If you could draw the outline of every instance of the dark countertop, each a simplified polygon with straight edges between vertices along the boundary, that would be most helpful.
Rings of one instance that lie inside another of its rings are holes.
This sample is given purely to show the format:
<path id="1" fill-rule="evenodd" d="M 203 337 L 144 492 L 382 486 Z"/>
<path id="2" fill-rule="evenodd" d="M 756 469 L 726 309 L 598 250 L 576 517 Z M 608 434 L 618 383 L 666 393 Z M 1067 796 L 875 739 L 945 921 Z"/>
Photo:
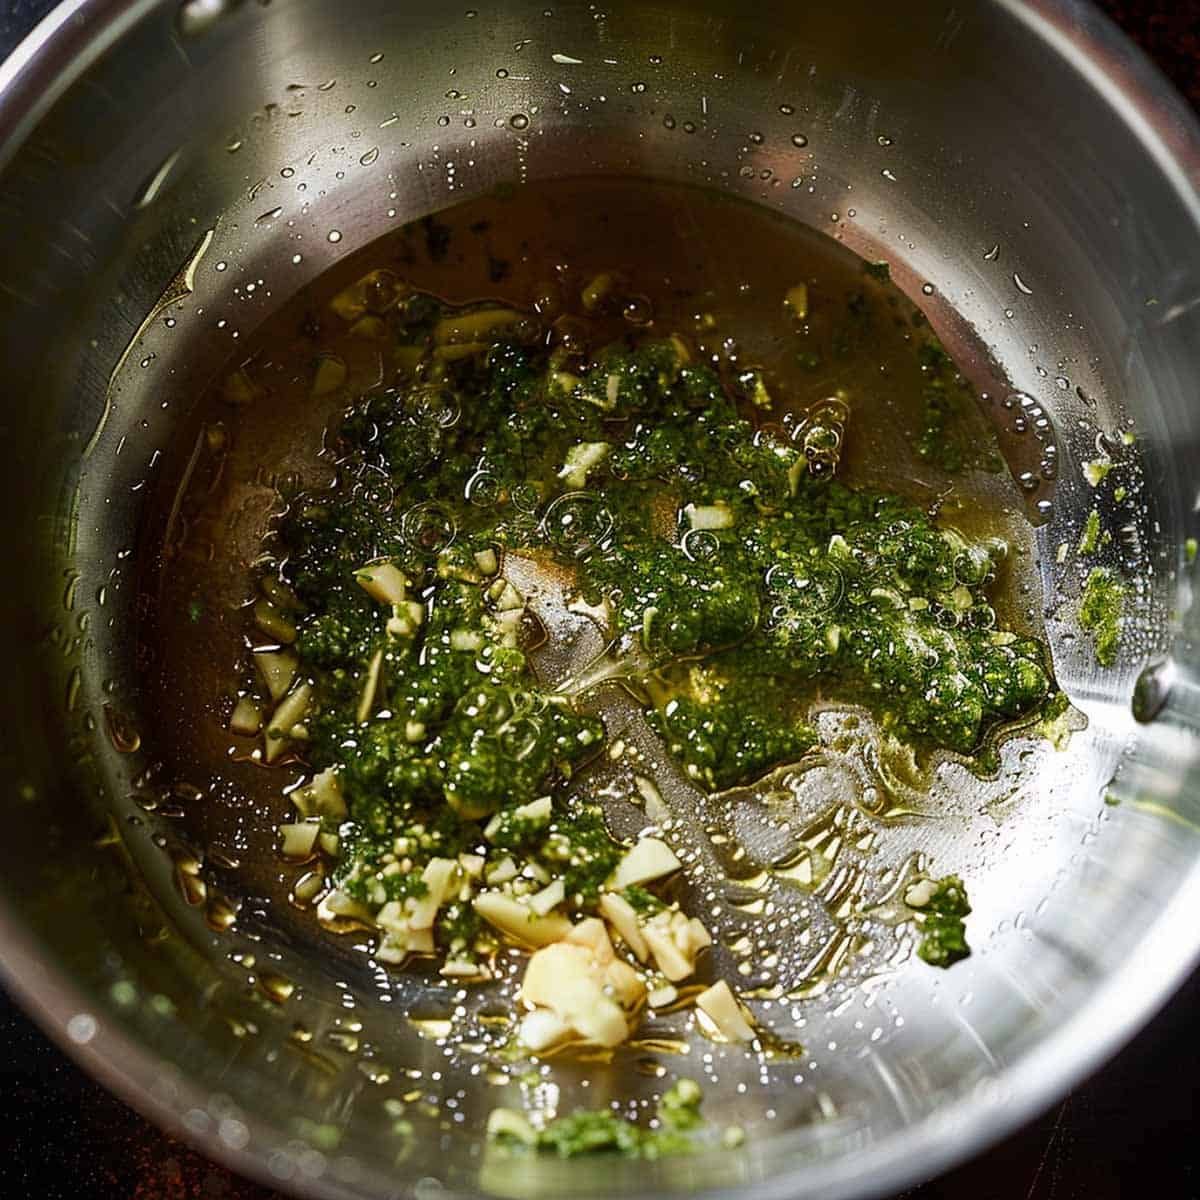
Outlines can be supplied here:
<path id="1" fill-rule="evenodd" d="M 1200 1031 L 1193 1015 L 1200 1010 L 1200 973 L 1196 974 L 1148 1028 L 1110 1064 L 1039 1119 L 980 1158 L 904 1195 L 904 1200 L 1113 1200 L 1153 1189 L 1156 1200 L 1194 1200 L 1200 1196 L 1200 1153 L 1197 1146 L 1197 1111 L 1200 1106 Z M 74 1066 L 0 992 L 0 1194 L 22 1200 L 283 1200 L 276 1193 L 235 1177 L 149 1125 Z M 1101 0 L 1101 4 L 1154 58 L 1192 102 L 1200 109 L 1200 0 Z M 0 48 L 9 42 L 12 28 L 28 26 L 29 16 L 52 8 L 54 0 L 4 0 L 0 5 Z"/>
<path id="2" fill-rule="evenodd" d="M 1127 34 L 1143 48 L 1195 107 L 1200 109 L 1200 2 L 1196 0 L 1098 0 L 1099 6 L 1124 29 Z"/>

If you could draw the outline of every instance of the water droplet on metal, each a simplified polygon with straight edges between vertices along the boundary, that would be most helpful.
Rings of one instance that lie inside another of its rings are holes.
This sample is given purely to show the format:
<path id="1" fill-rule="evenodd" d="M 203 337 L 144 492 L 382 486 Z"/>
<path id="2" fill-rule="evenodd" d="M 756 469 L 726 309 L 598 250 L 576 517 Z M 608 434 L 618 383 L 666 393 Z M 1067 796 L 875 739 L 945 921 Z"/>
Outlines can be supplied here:
<path id="1" fill-rule="evenodd" d="M 651 1078 L 660 1079 L 666 1076 L 667 1070 L 658 1060 L 649 1056 L 636 1059 L 633 1067 L 639 1074 Z"/>
<path id="2" fill-rule="evenodd" d="M 797 133 L 791 136 L 791 143 L 798 148 L 805 148 L 809 144 L 809 140 L 807 136 L 801 133 Z"/>
<path id="3" fill-rule="evenodd" d="M 1033 291 L 1023 280 L 1019 274 L 1014 272 L 1012 278 L 1014 284 L 1021 293 L 1025 295 L 1032 295 Z"/>
<path id="4" fill-rule="evenodd" d="M 174 878 L 177 889 L 187 904 L 197 906 L 205 903 L 207 896 L 207 884 L 200 875 L 201 864 L 189 855 L 180 854 L 176 856 Z"/>
<path id="5" fill-rule="evenodd" d="M 1000 255 L 1000 245 L 997 243 L 992 246 L 983 256 L 986 261 L 997 261 Z"/>
<path id="6" fill-rule="evenodd" d="M 334 229 L 329 232 L 326 239 L 331 243 L 339 243 L 342 239 L 342 233 L 338 230 Z"/>
<path id="7" fill-rule="evenodd" d="M 1178 673 L 1173 660 L 1167 657 L 1154 660 L 1143 669 L 1134 686 L 1131 705 L 1133 717 L 1140 723 L 1148 723 L 1156 719 L 1169 700 Z"/>
<path id="8" fill-rule="evenodd" d="M 224 932 L 231 928 L 236 922 L 237 916 L 237 907 L 232 901 L 219 893 L 214 892 L 209 895 L 205 910 L 206 923 L 216 932 Z"/>
<path id="9" fill-rule="evenodd" d="M 105 722 L 108 734 L 114 748 L 118 753 L 127 754 L 136 752 L 141 746 L 140 734 L 128 716 L 112 705 L 104 705 Z"/>
<path id="10" fill-rule="evenodd" d="M 259 977 L 259 986 L 264 995 L 275 1004 L 281 1005 L 287 1002 L 295 991 L 295 984 L 290 980 L 272 973 L 262 972 Z"/>
<path id="11" fill-rule="evenodd" d="M 509 119 L 509 124 L 512 129 L 522 131 L 528 128 L 530 123 L 529 117 L 524 113 L 519 112 L 511 115 Z"/>

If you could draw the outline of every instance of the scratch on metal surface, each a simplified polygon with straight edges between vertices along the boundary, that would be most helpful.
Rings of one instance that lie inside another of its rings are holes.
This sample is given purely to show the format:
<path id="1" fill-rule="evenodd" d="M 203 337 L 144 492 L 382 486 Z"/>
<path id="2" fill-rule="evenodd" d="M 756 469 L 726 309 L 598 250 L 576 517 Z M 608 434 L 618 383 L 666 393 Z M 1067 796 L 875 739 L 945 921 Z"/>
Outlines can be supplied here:
<path id="1" fill-rule="evenodd" d="M 953 42 L 957 39 L 965 24 L 965 18 L 958 9 L 953 7 L 948 10 L 936 43 L 938 48 L 942 50 L 949 50 Z"/>
<path id="2" fill-rule="evenodd" d="M 177 149 L 165 158 L 150 178 L 143 186 L 134 204 L 135 209 L 142 209 L 150 206 L 158 197 L 165 183 L 182 155 L 182 149 Z"/>
<path id="3" fill-rule="evenodd" d="M 838 108 L 834 115 L 834 121 L 843 121 L 853 116 L 858 103 L 859 94 L 856 88 L 852 85 L 847 84 L 844 88 L 842 98 Z"/>
<path id="4" fill-rule="evenodd" d="M 1000 1065 L 983 1035 L 969 1019 L 960 1012 L 955 1012 L 955 1020 L 967 1037 L 978 1049 L 981 1056 L 988 1066 L 994 1070 L 998 1070 Z"/>
<path id="5" fill-rule="evenodd" d="M 176 50 L 180 58 L 184 64 L 189 70 L 194 69 L 195 65 L 182 41 L 176 32 L 173 31 L 170 39 L 173 49 Z"/>
<path id="6" fill-rule="evenodd" d="M 62 223 L 62 228 L 71 234 L 84 245 L 91 245 L 92 240 L 90 235 L 72 222 L 65 220 Z"/>
<path id="7" fill-rule="evenodd" d="M 0 280 L 0 290 L 13 298 L 26 307 L 35 307 L 35 303 L 31 296 L 19 290 L 7 281 Z"/>
<path id="8" fill-rule="evenodd" d="M 183 473 L 181 481 L 176 490 L 164 532 L 163 541 L 164 546 L 170 545 L 178 517 L 193 474 L 203 452 L 206 434 L 203 428 L 198 435 Z"/>
<path id="9" fill-rule="evenodd" d="M 1071 1102 L 1072 1097 L 1068 1095 L 1059 1108 L 1054 1125 L 1042 1154 L 1026 1195 L 1025 1200 L 1033 1200 L 1036 1190 L 1047 1165 L 1051 1158 L 1057 1151 L 1060 1135 L 1064 1125 L 1066 1114 Z M 1052 1179 L 1058 1178 L 1056 1170 Z M 1053 1194 L 1053 1182 L 1050 1189 Z"/>
<path id="10" fill-rule="evenodd" d="M 1186 301 L 1172 304 L 1155 323 L 1156 326 L 1161 327 L 1174 322 L 1200 306 L 1200 295 L 1196 295 Z"/>

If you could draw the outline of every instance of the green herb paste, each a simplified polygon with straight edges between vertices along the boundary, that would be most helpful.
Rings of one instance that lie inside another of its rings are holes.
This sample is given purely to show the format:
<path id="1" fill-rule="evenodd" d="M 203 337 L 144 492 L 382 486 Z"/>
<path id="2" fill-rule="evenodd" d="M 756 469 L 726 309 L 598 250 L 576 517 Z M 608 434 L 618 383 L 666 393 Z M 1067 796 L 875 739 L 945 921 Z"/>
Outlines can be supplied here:
<path id="1" fill-rule="evenodd" d="M 804 754 L 816 741 L 805 715 L 816 694 L 865 706 L 884 730 L 924 751 L 977 752 L 991 727 L 1037 709 L 1051 688 L 1044 646 L 999 627 L 990 592 L 1007 551 L 1002 544 L 972 542 L 899 494 L 850 488 L 832 476 L 851 413 L 840 397 L 804 416 L 763 425 L 754 389 L 729 386 L 680 339 L 635 338 L 593 347 L 580 335 L 551 348 L 535 316 L 493 306 L 454 308 L 409 291 L 387 313 L 409 371 L 398 383 L 360 397 L 330 439 L 337 477 L 329 489 L 291 496 L 278 526 L 276 565 L 263 590 L 275 599 L 258 620 L 294 643 L 303 697 L 266 733 L 317 771 L 335 769 L 346 813 L 325 818 L 326 848 L 336 847 L 334 881 L 366 914 L 419 893 L 421 867 L 435 857 L 512 854 L 542 882 L 563 879 L 566 912 L 588 913 L 621 854 L 595 808 L 564 800 L 562 785 L 602 748 L 606 731 L 569 690 L 549 690 L 534 675 L 529 656 L 543 632 L 503 570 L 507 555 L 529 556 L 568 576 L 573 593 L 602 620 L 622 677 L 645 701 L 649 720 L 684 773 L 708 790 L 731 788 Z M 932 342 L 923 351 L 928 379 L 923 453 L 954 469 L 963 459 L 944 438 L 961 398 L 949 358 Z M 483 933 L 469 903 L 442 906 L 433 935 L 439 951 L 470 961 Z M 1110 659 L 1116 636 L 1113 599 L 1086 601 L 1084 625 L 1098 630 L 1097 654 Z M 516 811 L 547 794 L 555 798 L 550 820 L 525 818 Z"/>

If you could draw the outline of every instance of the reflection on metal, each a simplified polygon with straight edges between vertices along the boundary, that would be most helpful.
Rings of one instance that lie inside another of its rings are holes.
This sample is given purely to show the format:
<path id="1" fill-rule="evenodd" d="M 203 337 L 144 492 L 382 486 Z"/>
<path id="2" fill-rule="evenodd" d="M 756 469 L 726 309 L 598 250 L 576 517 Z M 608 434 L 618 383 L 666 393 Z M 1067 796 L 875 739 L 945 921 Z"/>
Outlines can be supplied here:
<path id="1" fill-rule="evenodd" d="M 1073 537 L 1064 484 L 1097 433 L 1132 420 L 1155 467 L 1139 505 L 1140 546 L 1183 543 L 1200 432 L 1192 385 L 1200 325 L 1194 277 L 1200 213 L 1191 183 L 1200 160 L 1194 122 L 1107 28 L 1081 22 L 1067 0 L 978 6 L 942 50 L 944 3 L 917 0 L 894 22 L 865 0 L 828 11 L 771 3 L 737 10 L 713 0 L 658 10 L 617 0 L 596 13 L 520 0 L 448 18 L 443 5 L 369 0 L 350 22 L 336 5 L 241 5 L 236 36 L 179 43 L 176 5 L 69 0 L 0 73 L 0 158 L 5 164 L 0 259 L 15 286 L 0 287 L 0 323 L 13 406 L 3 548 L 14 612 L 41 612 L 34 587 L 61 596 L 62 569 L 30 549 L 45 472 L 63 447 L 86 444 L 88 489 L 74 496 L 79 608 L 106 589 L 107 602 L 88 634 L 15 646 L 4 714 L 15 786 L 38 801 L 14 807 L 3 851 L 5 965 L 12 987 L 56 1029 L 82 1010 L 98 1013 L 88 1061 L 115 1087 L 170 1124 L 193 1112 L 197 1142 L 251 1172 L 327 1170 L 330 1188 L 370 1195 L 446 1178 L 460 1192 L 480 1182 L 452 1127 L 430 1138 L 388 1135 L 429 1094 L 462 1090 L 468 1129 L 501 1095 L 547 1107 L 607 1101 L 615 1078 L 602 1063 L 557 1087 L 455 1065 L 397 1018 L 426 998 L 425 981 L 354 970 L 340 934 L 307 960 L 289 906 L 245 902 L 229 939 L 211 934 L 211 903 L 186 906 L 152 851 L 158 815 L 126 800 L 119 766 L 60 783 L 84 715 L 99 716 L 110 677 L 123 681 L 113 700 L 148 729 L 126 691 L 116 638 L 135 620 L 127 548 L 143 512 L 127 486 L 185 414 L 160 410 L 175 369 L 202 377 L 233 353 L 216 304 L 122 394 L 118 412 L 110 395 L 146 325 L 125 345 L 120 313 L 163 312 L 160 290 L 189 221 L 205 232 L 167 303 L 207 282 L 195 267 L 217 244 L 244 280 L 266 279 L 277 304 L 339 254 L 457 199 L 521 177 L 637 171 L 720 188 L 836 234 L 867 259 L 889 258 L 901 283 L 936 282 L 928 310 L 956 356 L 966 346 L 953 307 L 1057 427 L 1060 490 L 1029 571 L 1029 604 L 1061 603 L 1054 548 Z M 957 853 L 977 870 L 972 933 L 986 953 L 943 979 L 934 1008 L 928 970 L 901 968 L 903 945 L 857 990 L 792 1001 L 755 979 L 773 1021 L 803 1020 L 812 1064 L 745 1063 L 719 1046 L 681 1039 L 720 1079 L 707 1101 L 714 1120 L 747 1115 L 751 1150 L 672 1164 L 605 1164 L 610 1193 L 661 1191 L 660 1183 L 830 1196 L 895 1191 L 1012 1129 L 1095 1064 L 1158 1004 L 1191 960 L 1200 895 L 1200 835 L 1160 794 L 1196 795 L 1195 744 L 1154 744 L 1129 711 L 1135 660 L 1106 675 L 1070 640 L 1069 604 L 1054 632 L 1061 678 L 1092 723 L 1060 754 L 1049 753 L 998 825 L 971 777 L 951 762 L 923 821 L 902 786 L 861 808 L 943 862 Z M 410 1088 L 374 1086 L 357 1070 L 281 1051 L 296 1020 L 321 1033 L 352 1007 L 380 1051 L 418 1072 Z M 94 799 L 103 782 L 121 810 L 121 836 L 148 883 L 124 894 L 95 851 Z M 198 153 L 163 176 L 132 245 L 105 202 L 156 171 L 185 139 Z M 1096 817 L 1102 788 L 1128 738 L 1152 791 Z M 1156 562 L 1137 616 L 1160 651 L 1175 585 Z M 575 1163 L 520 1164 L 520 1195 L 563 1195 L 580 1185 Z M 248 984 L 252 959 L 282 965 L 298 987 L 282 1008 Z M 70 373 L 67 333 L 118 367 L 109 379 Z M 121 1007 L 96 998 L 130 979 L 148 1000 Z M 229 4 L 189 4 L 197 31 L 219 23 Z M 265 314 L 265 289 L 237 302 L 246 327 Z M 885 853 L 883 833 L 871 852 L 847 829 L 837 857 Z M 968 989 L 973 993 L 970 1029 L 943 1014 Z M 87 290 L 99 280 L 123 302 L 90 311 Z M 737 914 L 732 943 L 773 919 L 763 914 Z M 241 1120 L 252 1134 L 236 1152 L 216 1131 Z M 738 245 L 704 247 L 716 267 L 736 268 Z M 51 250 L 69 224 L 89 257 Z M 804 961 L 839 952 L 832 937 L 812 937 Z M 571 50 L 568 98 L 549 50 Z M 46 905 L 87 885 L 101 902 Z M 1085 130 L 1105 128 L 1104 156 L 1089 153 Z M 253 865 L 252 846 L 236 841 L 226 861 Z M 123 438 L 125 454 L 98 462 L 97 446 Z M 1014 291 L 1012 271 L 1037 281 L 1033 296 Z M 810 898 L 797 879 L 777 886 L 800 903 Z M 45 116 L 44 134 L 23 150 L 19 142 Z M 702 1066 L 680 1051 L 671 1073 Z M 378 140 L 378 161 L 361 168 L 362 151 Z M 808 145 L 795 145 L 799 111 Z M 277 204 L 281 219 L 253 223 Z"/>
<path id="2" fill-rule="evenodd" d="M 113 408 L 113 399 L 119 376 L 143 335 L 166 309 L 194 291 L 196 269 L 213 242 L 217 228 L 215 224 L 204 233 L 184 264 L 171 281 L 133 334 L 110 373 L 101 413 L 93 432 L 82 450 L 81 456 L 85 461 L 95 449 L 106 427 Z"/>

